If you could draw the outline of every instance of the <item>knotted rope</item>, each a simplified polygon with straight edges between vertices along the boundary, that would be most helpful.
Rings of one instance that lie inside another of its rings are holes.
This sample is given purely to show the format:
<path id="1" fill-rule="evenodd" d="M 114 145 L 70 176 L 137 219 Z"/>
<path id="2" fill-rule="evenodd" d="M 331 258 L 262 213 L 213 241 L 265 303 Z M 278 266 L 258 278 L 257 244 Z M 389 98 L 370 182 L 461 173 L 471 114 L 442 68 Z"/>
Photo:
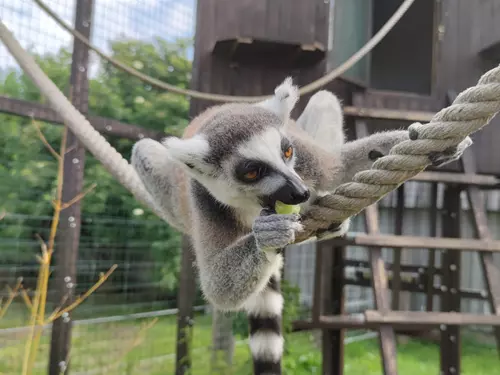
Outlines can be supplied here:
<path id="1" fill-rule="evenodd" d="M 404 141 L 394 146 L 388 155 L 377 160 L 370 170 L 360 172 L 355 175 L 352 182 L 341 185 L 333 193 L 320 198 L 319 204 L 326 207 L 330 210 L 328 217 L 329 224 L 339 223 L 360 212 L 365 208 L 374 203 L 423 170 L 430 164 L 428 156 L 433 153 L 444 151 L 457 145 L 469 135 L 487 125 L 493 116 L 500 111 L 500 65 L 482 76 L 477 85 L 462 92 L 455 100 L 452 105 L 438 112 L 427 125 L 413 124 L 409 127 L 410 140 Z M 25 72 L 48 100 L 55 111 L 61 116 L 68 127 L 79 139 L 82 143 L 105 167 L 121 183 L 141 202 L 152 209 L 160 217 L 170 223 L 172 219 L 155 207 L 153 200 L 146 190 L 134 169 L 92 126 L 45 74 L 37 64 L 31 55 L 24 50 L 3 23 L 0 21 L 0 39 Z M 305 217 L 303 222 L 305 229 L 295 241 L 300 242 L 329 227 L 323 220 L 320 224 L 313 218 Z"/>
<path id="2" fill-rule="evenodd" d="M 434 115 L 430 123 L 424 124 L 415 123 L 409 126 L 409 140 L 401 142 L 393 147 L 388 155 L 380 158 L 374 162 L 371 169 L 359 172 L 353 177 L 353 182 L 342 184 L 332 193 L 320 198 L 317 204 L 329 209 L 327 215 L 329 223 L 340 223 L 378 201 L 390 192 L 396 189 L 403 183 L 424 170 L 430 163 L 428 156 L 433 153 L 443 151 L 456 146 L 470 134 L 477 131 L 489 123 L 496 113 L 500 112 L 500 65 L 484 74 L 480 79 L 477 85 L 466 90 L 459 94 L 450 107 L 443 109 Z M 301 242 L 315 235 L 318 231 L 328 229 L 324 221 L 319 222 L 312 217 L 305 216 L 303 223 L 305 230 L 297 236 L 296 242 Z"/>

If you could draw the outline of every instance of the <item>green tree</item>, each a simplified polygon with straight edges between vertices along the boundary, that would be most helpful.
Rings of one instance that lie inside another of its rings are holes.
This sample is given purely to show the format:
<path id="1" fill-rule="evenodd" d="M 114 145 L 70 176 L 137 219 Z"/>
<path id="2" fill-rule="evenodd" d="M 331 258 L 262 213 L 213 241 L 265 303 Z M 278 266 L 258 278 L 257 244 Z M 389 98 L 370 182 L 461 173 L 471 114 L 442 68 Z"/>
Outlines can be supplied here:
<path id="1" fill-rule="evenodd" d="M 80 258 L 124 262 L 150 262 L 161 266 L 131 274 L 125 275 L 121 267 L 114 273 L 113 282 L 119 282 L 126 277 L 131 284 L 141 282 L 157 282 L 171 292 L 176 286 L 180 254 L 180 235 L 148 210 L 144 209 L 88 152 L 85 164 L 85 184 L 97 183 L 97 187 L 83 202 L 82 246 L 80 246 Z M 0 200 L 0 212 L 4 210 L 17 216 L 8 216 L 0 227 L 0 263 L 25 262 L 31 260 L 38 247 L 34 237 L 35 233 L 45 234 L 50 224 L 51 204 L 55 186 L 56 162 L 39 139 L 36 130 L 29 119 L 0 114 L 2 123 L 0 130 L 0 192 L 4 199 Z M 112 118 L 128 123 L 172 134 L 179 134 L 187 124 L 189 103 L 188 98 L 158 90 L 100 60 L 100 66 L 89 83 L 89 114 Z M 191 42 L 185 40 L 169 43 L 158 38 L 151 42 L 122 40 L 112 41 L 111 48 L 113 57 L 156 78 L 180 87 L 188 87 L 192 67 L 186 53 Z M 71 53 L 64 48 L 54 53 L 36 56 L 37 61 L 45 72 L 63 92 L 68 93 L 71 61 Z M 30 101 L 44 103 L 44 98 L 26 75 L 15 70 L 5 72 L 0 82 L 0 94 Z M 55 147 L 59 145 L 62 127 L 51 124 L 41 123 L 41 128 L 49 143 Z M 108 137 L 111 144 L 128 160 L 133 141 Z"/>

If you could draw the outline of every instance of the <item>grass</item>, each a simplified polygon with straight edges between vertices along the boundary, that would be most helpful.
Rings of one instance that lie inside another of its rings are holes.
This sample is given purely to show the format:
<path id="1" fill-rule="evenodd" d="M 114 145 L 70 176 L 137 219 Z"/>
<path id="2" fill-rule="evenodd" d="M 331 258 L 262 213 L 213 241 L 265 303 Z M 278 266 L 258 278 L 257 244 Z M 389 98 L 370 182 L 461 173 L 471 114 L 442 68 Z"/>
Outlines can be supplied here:
<path id="1" fill-rule="evenodd" d="M 176 316 L 161 317 L 153 327 L 146 331 L 143 343 L 134 348 L 133 344 L 143 323 L 149 323 L 152 319 L 88 325 L 75 325 L 73 330 L 71 360 L 71 374 L 124 375 L 141 374 L 148 375 L 173 374 L 175 362 Z M 399 372 L 406 375 L 439 374 L 439 347 L 435 345 L 411 340 L 398 345 L 398 362 Z M 288 352 L 284 359 L 285 374 L 319 374 L 321 369 L 321 355 L 310 333 L 295 333 L 288 338 Z M 345 351 L 345 375 L 382 375 L 377 339 L 347 344 Z M 482 344 L 464 337 L 462 344 L 462 375 L 489 375 L 498 374 L 499 360 L 494 347 L 488 344 Z M 210 362 L 211 316 L 201 315 L 196 316 L 192 343 L 193 365 L 192 375 L 208 375 Z M 20 374 L 24 344 L 27 337 L 27 333 L 0 334 L 0 373 L 11 375 Z M 240 342 L 235 349 L 234 370 L 227 374 L 251 375 L 250 356 L 246 342 Z M 50 337 L 46 332 L 42 337 L 34 374 L 41 375 L 46 373 Z M 2 321 L 4 327 L 18 325 L 22 316 L 14 307 Z"/>

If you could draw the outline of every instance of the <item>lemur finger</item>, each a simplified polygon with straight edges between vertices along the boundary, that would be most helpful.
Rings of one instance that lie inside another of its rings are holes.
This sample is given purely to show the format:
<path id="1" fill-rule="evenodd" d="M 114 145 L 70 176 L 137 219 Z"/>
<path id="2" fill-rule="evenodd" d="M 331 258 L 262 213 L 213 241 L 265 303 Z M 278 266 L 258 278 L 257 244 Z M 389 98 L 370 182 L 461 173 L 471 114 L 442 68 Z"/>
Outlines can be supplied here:
<path id="1" fill-rule="evenodd" d="M 302 226 L 299 222 L 290 220 L 285 220 L 265 221 L 255 220 L 253 227 L 253 232 L 282 232 L 292 230 L 298 231 L 302 230 Z"/>
<path id="2" fill-rule="evenodd" d="M 287 221 L 297 221 L 300 219 L 300 215 L 296 214 L 278 214 L 262 215 L 262 214 L 263 209 L 261 212 L 261 216 L 258 217 L 254 220 L 256 221 L 264 223 L 264 222 Z"/>
<path id="3" fill-rule="evenodd" d="M 312 218 L 316 221 L 319 221 L 331 224 L 332 222 L 331 218 L 334 212 L 332 209 L 327 206 L 318 204 L 314 204 L 309 207 L 307 212 L 304 218 L 304 225 L 307 218 Z M 318 202 L 321 203 L 321 197 Z"/>

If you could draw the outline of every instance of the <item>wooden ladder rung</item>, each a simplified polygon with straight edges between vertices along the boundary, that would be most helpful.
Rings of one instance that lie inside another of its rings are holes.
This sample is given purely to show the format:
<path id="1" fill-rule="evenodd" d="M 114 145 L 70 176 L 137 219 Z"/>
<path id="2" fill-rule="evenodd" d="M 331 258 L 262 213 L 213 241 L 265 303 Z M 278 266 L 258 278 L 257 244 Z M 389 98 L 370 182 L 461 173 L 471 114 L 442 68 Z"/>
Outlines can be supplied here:
<path id="1" fill-rule="evenodd" d="M 466 251 L 483 251 L 500 252 L 500 241 L 492 240 L 484 240 L 461 238 L 432 238 L 420 236 L 401 236 L 393 235 L 373 234 L 357 233 L 354 236 L 350 235 L 343 238 L 334 239 L 339 245 L 352 246 L 382 247 L 395 248 L 418 248 L 455 250 Z"/>
<path id="2" fill-rule="evenodd" d="M 430 122 L 435 113 L 431 112 L 402 110 L 397 110 L 381 108 L 374 108 L 358 106 L 344 106 L 343 111 L 345 116 L 360 118 L 370 118 L 392 120 L 397 120 L 415 122 L 415 121 L 422 122 Z"/>
<path id="3" fill-rule="evenodd" d="M 477 186 L 488 187 L 499 186 L 500 181 L 497 177 L 490 175 L 467 174 L 461 173 L 443 172 L 439 171 L 433 172 L 429 171 L 425 171 L 420 173 L 412 178 L 410 179 L 414 181 L 425 182 L 448 183 L 458 184 L 472 186 Z"/>
<path id="4" fill-rule="evenodd" d="M 349 315 L 346 314 L 330 316 L 320 316 L 317 321 L 311 320 L 298 320 L 293 322 L 293 330 L 306 330 L 321 329 L 325 330 L 352 329 L 365 329 L 378 330 L 385 323 L 375 322 L 367 322 L 365 314 L 361 313 Z M 428 324 L 425 328 L 425 324 L 415 325 L 410 321 L 397 325 L 398 329 L 402 329 L 410 331 L 418 331 L 426 328 L 431 329 L 436 325 L 432 324 Z"/>
<path id="5" fill-rule="evenodd" d="M 393 325 L 406 324 L 410 323 L 416 325 L 423 325 L 427 326 L 432 325 L 439 325 L 443 324 L 448 325 L 481 325 L 500 326 L 500 316 L 490 315 L 484 315 L 464 313 L 450 312 L 432 312 L 398 311 L 382 312 L 375 310 L 367 310 L 364 314 L 367 323 L 384 324 L 389 324 Z"/>

